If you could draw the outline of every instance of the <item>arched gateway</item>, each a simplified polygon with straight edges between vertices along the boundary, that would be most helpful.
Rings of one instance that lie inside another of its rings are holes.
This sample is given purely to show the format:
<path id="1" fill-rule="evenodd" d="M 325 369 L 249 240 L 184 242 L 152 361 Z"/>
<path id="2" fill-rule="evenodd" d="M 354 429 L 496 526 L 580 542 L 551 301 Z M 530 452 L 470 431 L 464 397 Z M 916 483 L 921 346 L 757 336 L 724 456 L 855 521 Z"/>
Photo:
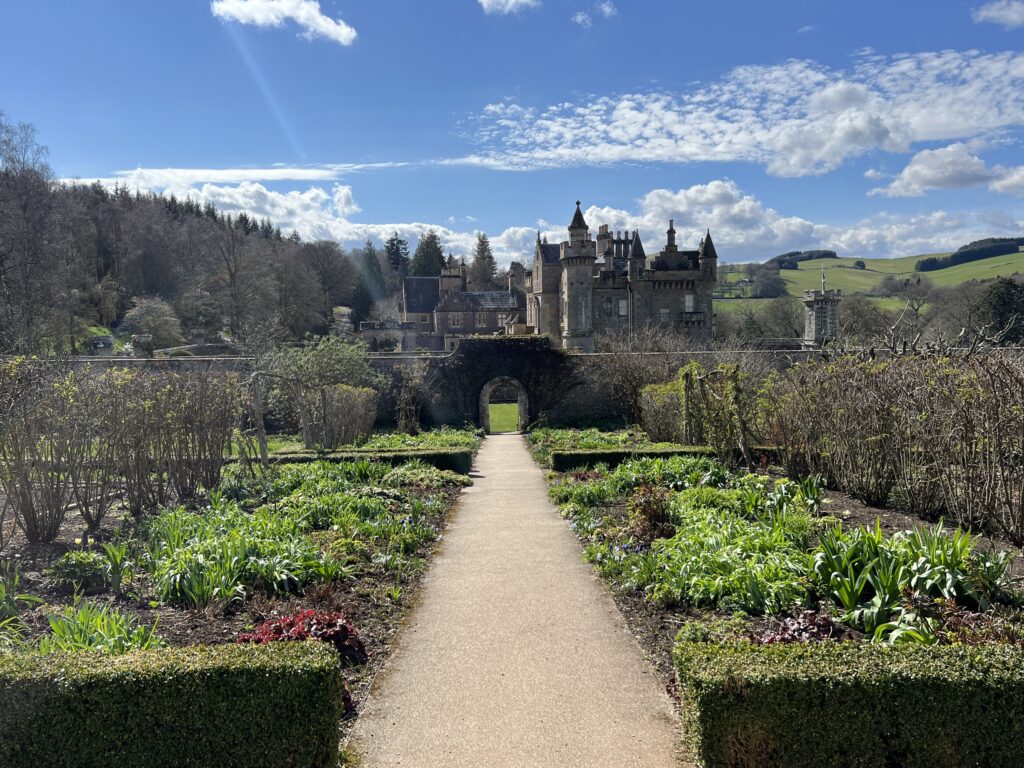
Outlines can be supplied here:
<path id="1" fill-rule="evenodd" d="M 499 387 L 510 387 L 516 391 L 518 407 L 517 431 L 522 432 L 526 427 L 529 421 L 529 403 L 526 391 L 522 384 L 517 380 L 508 376 L 499 376 L 490 380 L 482 387 L 479 398 L 479 423 L 486 432 L 490 432 L 490 399 L 493 391 Z"/>
<path id="2" fill-rule="evenodd" d="M 431 399 L 425 405 L 427 421 L 434 424 L 463 424 L 471 421 L 485 429 L 489 427 L 489 402 L 492 395 L 503 389 L 506 403 L 514 398 L 518 405 L 518 428 L 522 430 L 548 412 L 571 390 L 582 383 L 574 356 L 556 347 L 544 336 L 512 336 L 508 337 L 461 339 L 452 354 L 435 361 Z"/>

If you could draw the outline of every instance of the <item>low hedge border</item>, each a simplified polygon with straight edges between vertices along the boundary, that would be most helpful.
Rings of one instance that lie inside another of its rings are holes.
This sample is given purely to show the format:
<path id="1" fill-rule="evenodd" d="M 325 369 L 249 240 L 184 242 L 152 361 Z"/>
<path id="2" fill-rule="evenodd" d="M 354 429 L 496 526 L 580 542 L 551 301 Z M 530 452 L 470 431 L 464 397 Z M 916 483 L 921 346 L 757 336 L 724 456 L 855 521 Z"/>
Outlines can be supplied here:
<path id="1" fill-rule="evenodd" d="M 441 470 L 448 470 L 465 475 L 469 475 L 474 455 L 473 449 L 414 449 L 399 451 L 370 451 L 352 450 L 329 452 L 321 452 L 302 450 L 275 452 L 270 455 L 270 461 L 277 464 L 290 463 L 310 463 L 320 461 L 343 462 L 364 460 L 381 462 L 395 465 L 399 465 L 414 459 L 418 459 Z"/>
<path id="2" fill-rule="evenodd" d="M 550 468 L 557 472 L 565 472 L 594 466 L 603 463 L 613 468 L 627 460 L 649 457 L 706 456 L 714 458 L 717 453 L 709 446 L 678 446 L 674 447 L 588 449 L 584 450 L 555 450 L 550 453 Z M 777 455 L 777 449 L 769 447 L 756 447 L 751 450 L 755 461 L 774 462 Z"/>
<path id="3" fill-rule="evenodd" d="M 684 737 L 696 762 L 706 768 L 744 767 L 751 768 L 785 767 L 790 768 L 893 766 L 931 768 L 1019 765 L 1024 751 L 1024 650 L 1010 646 L 891 646 L 856 642 L 756 645 L 746 642 L 696 642 L 678 639 L 674 652 L 683 716 Z"/>
<path id="4" fill-rule="evenodd" d="M 0 653 L 0 766 L 24 768 L 106 768 L 113 766 L 143 766 L 147 768 L 287 766 L 294 768 L 333 768 L 339 761 L 339 724 L 345 712 L 345 685 L 337 652 L 328 645 L 312 642 L 170 648 L 114 656 L 86 653 L 52 656 Z"/>

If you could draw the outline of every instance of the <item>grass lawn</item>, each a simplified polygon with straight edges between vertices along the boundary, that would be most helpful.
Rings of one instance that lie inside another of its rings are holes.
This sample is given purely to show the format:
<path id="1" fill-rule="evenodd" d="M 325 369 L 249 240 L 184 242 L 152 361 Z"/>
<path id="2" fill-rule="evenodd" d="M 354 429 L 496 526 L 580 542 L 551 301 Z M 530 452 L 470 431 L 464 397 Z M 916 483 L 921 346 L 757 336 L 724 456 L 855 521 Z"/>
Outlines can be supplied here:
<path id="1" fill-rule="evenodd" d="M 519 432 L 518 417 L 518 403 L 491 403 L 489 407 L 490 433 L 511 432 Z"/>

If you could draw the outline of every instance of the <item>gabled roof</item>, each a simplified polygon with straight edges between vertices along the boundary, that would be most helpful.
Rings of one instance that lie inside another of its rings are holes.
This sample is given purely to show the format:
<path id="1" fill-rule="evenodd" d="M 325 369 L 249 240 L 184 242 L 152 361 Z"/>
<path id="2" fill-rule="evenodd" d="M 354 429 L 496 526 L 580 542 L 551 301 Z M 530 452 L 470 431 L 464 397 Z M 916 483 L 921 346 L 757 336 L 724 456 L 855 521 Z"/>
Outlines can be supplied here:
<path id="1" fill-rule="evenodd" d="M 410 313 L 430 313 L 434 311 L 439 301 L 439 279 L 435 277 L 422 277 L 410 276 L 404 278 L 403 290 L 405 302 L 405 312 Z"/>
<path id="2" fill-rule="evenodd" d="M 543 263 L 548 264 L 555 264 L 560 263 L 560 246 L 557 244 L 542 243 L 538 245 L 542 258 Z"/>
<path id="3" fill-rule="evenodd" d="M 584 218 L 580 207 L 581 203 L 578 199 L 576 202 L 576 209 L 571 224 L 569 225 L 569 229 L 588 229 L 588 226 Z"/>

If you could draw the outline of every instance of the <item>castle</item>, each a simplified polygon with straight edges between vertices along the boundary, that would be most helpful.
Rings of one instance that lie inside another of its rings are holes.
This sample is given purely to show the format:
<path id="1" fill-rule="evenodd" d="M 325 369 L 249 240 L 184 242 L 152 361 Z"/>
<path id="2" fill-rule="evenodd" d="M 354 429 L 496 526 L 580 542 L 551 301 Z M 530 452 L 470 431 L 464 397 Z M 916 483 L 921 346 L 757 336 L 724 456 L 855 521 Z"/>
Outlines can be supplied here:
<path id="1" fill-rule="evenodd" d="M 361 334 L 374 350 L 387 346 L 394 349 L 453 349 L 461 338 L 474 335 L 547 335 L 565 349 L 593 352 L 595 335 L 650 326 L 670 327 L 700 341 L 710 341 L 714 333 L 713 291 L 717 281 L 717 254 L 709 231 L 696 250 L 678 250 L 673 222 L 669 222 L 666 246 L 654 255 L 648 257 L 637 231 L 613 234 L 604 224 L 593 239 L 577 200 L 575 213 L 568 229 L 569 241 L 551 245 L 538 236 L 531 268 L 510 271 L 508 290 L 467 292 L 465 265 L 448 266 L 438 277 L 405 277 L 400 322 L 362 323 Z"/>
<path id="2" fill-rule="evenodd" d="M 575 213 L 568 229 L 570 240 L 557 244 L 549 244 L 538 237 L 532 267 L 524 274 L 528 331 L 558 339 L 564 348 L 593 352 L 595 334 L 627 330 L 652 325 L 673 328 L 701 341 L 711 341 L 714 331 L 714 315 L 712 293 L 717 282 L 717 254 L 709 231 L 695 251 L 678 250 L 673 220 L 669 222 L 666 246 L 655 255 L 647 256 L 638 231 L 612 234 L 607 225 L 600 225 L 596 239 L 592 239 L 578 200 Z"/>

